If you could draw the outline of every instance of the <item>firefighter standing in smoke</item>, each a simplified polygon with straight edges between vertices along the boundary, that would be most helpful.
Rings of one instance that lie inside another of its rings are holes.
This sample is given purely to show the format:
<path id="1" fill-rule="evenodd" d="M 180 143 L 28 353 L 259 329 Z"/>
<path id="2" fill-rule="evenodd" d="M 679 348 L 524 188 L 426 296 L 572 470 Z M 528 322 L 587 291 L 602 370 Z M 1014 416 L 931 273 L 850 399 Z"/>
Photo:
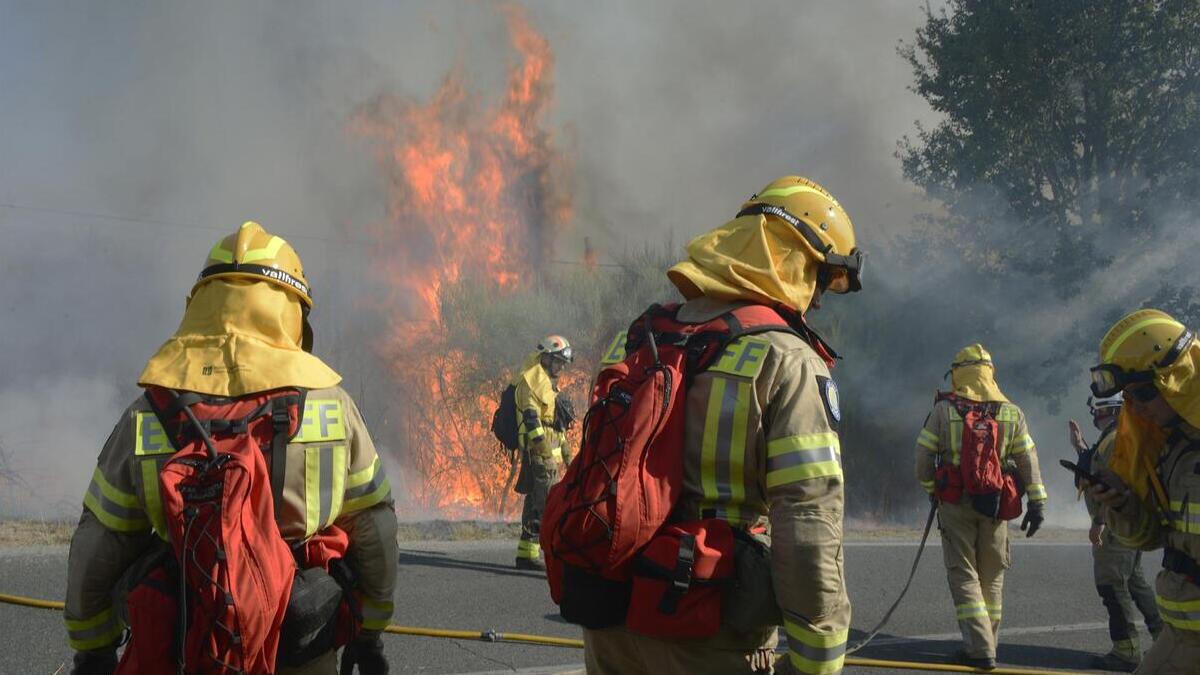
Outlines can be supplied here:
<path id="1" fill-rule="evenodd" d="M 956 496 L 946 483 L 958 473 L 963 448 L 964 420 L 962 404 L 986 404 L 999 428 L 994 447 L 1007 474 L 1015 467 L 1028 498 L 1028 509 L 1021 527 L 1032 537 L 1041 525 L 1047 495 L 1041 478 L 1036 450 L 1022 411 L 1005 397 L 994 380 L 994 366 L 990 354 L 979 344 L 973 344 L 958 352 L 951 367 L 953 395 L 940 394 L 916 442 L 916 474 L 922 486 L 939 504 L 938 519 L 949 586 L 965 648 L 956 659 L 972 667 L 994 668 L 998 632 L 1001 620 L 1004 571 L 1011 565 L 1007 523 L 993 514 L 981 513 L 960 484 Z"/>
<path id="2" fill-rule="evenodd" d="M 1095 586 L 1109 615 L 1109 632 L 1113 648 L 1097 660 L 1096 666 L 1108 670 L 1132 672 L 1141 660 L 1135 611 L 1140 611 L 1151 634 L 1157 636 L 1162 629 L 1163 623 L 1156 606 L 1153 591 L 1143 578 L 1141 566 L 1142 552 L 1122 545 L 1104 523 L 1099 504 L 1088 491 L 1082 479 L 1077 478 L 1076 485 L 1081 490 L 1091 521 L 1089 536 L 1092 547 Z M 1105 397 L 1088 398 L 1094 424 L 1101 433 L 1095 444 L 1089 448 L 1075 420 L 1070 421 L 1071 442 L 1080 458 L 1079 467 L 1095 474 L 1105 469 L 1110 462 L 1115 443 L 1114 434 L 1122 404 L 1121 394 Z"/>
<path id="3" fill-rule="evenodd" d="M 540 524 L 548 491 L 559 479 L 564 466 L 570 462 L 565 433 L 573 418 L 569 402 L 558 394 L 558 377 L 566 366 L 573 361 L 573 351 L 567 340 L 556 334 L 541 339 L 533 353 L 526 358 L 521 371 L 514 381 L 516 410 L 518 425 L 518 443 L 522 464 L 516 487 L 517 492 L 525 495 L 515 566 L 519 569 L 544 570 L 539 543 Z"/>
<path id="4" fill-rule="evenodd" d="M 751 575 L 774 616 L 744 633 L 726 627 L 703 641 L 649 637 L 622 627 L 584 630 L 588 675 L 772 672 L 780 609 L 790 649 L 782 667 L 786 672 L 831 675 L 841 672 L 852 613 L 845 586 L 842 549 L 843 483 L 838 426 L 841 416 L 837 390 L 827 368 L 825 347 L 803 323 L 800 314 L 819 306 L 822 293 L 859 291 L 862 254 L 855 247 L 854 227 L 841 205 L 818 184 L 794 175 L 775 180 L 748 201 L 734 219 L 688 243 L 688 259 L 670 269 L 668 276 L 687 300 L 676 316 L 682 322 L 706 322 L 752 302 L 776 308 L 797 330 L 766 332 L 737 339 L 725 351 L 746 356 L 697 374 L 689 388 L 684 416 L 684 486 L 675 511 L 681 521 L 718 517 L 748 533 L 770 523 L 768 564 L 770 574 Z M 750 589 L 740 589 L 740 602 L 750 605 Z"/>
<path id="5" fill-rule="evenodd" d="M 1148 309 L 1135 312 L 1119 320 L 1100 341 L 1100 364 L 1092 369 L 1092 390 L 1097 397 L 1123 394 L 1125 402 L 1118 420 L 1113 452 L 1106 469 L 1098 475 L 1104 483 L 1090 487 L 1091 494 L 1102 506 L 1105 523 L 1122 544 L 1140 550 L 1164 549 L 1162 568 L 1156 579 L 1156 600 L 1165 626 L 1135 672 L 1158 675 L 1195 675 L 1200 672 L 1200 374 L 1200 349 L 1191 330 L 1162 311 Z"/>
<path id="6" fill-rule="evenodd" d="M 336 524 L 350 535 L 348 558 L 362 601 L 362 633 L 344 650 L 343 669 L 356 662 L 363 675 L 382 675 L 388 671 L 379 634 L 391 617 L 398 559 L 393 499 L 382 465 L 355 403 L 338 384 L 341 377 L 311 353 L 311 330 L 306 316 L 312 303 L 298 256 L 284 240 L 263 230 L 257 223 L 249 222 L 214 246 L 189 297 L 181 326 L 149 361 L 138 383 L 229 399 L 282 388 L 303 388 L 308 391 L 300 432 L 286 445 L 286 466 L 277 517 L 282 538 L 293 547 Z M 75 675 L 106 675 L 114 670 L 126 614 L 124 595 L 146 570 L 146 563 L 167 548 L 158 473 L 174 451 L 145 397 L 139 396 L 121 415 L 101 453 L 70 548 L 65 615 L 69 646 L 76 651 Z M 278 673 L 332 675 L 337 667 L 335 651 L 326 652 L 303 666 L 279 668 Z"/>

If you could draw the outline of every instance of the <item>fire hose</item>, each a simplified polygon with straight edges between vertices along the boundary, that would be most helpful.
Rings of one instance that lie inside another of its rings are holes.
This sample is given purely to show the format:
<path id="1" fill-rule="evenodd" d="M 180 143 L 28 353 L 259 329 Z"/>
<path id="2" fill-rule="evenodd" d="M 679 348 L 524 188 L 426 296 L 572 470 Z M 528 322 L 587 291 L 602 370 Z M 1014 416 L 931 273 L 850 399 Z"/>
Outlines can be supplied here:
<path id="1" fill-rule="evenodd" d="M 435 638 L 470 640 L 551 646 L 581 649 L 585 646 L 582 640 L 532 634 L 500 632 L 491 629 L 483 631 L 455 630 L 393 625 L 389 625 L 383 631 L 390 634 Z M 987 673 L 994 675 L 1086 675 L 1074 671 L 1041 669 L 1031 669 L 1000 667 L 986 671 L 959 665 L 887 660 L 847 656 L 844 662 L 846 666 L 869 667 L 887 669 L 940 672 Z M 52 601 L 0 593 L 0 603 L 49 610 L 64 610 L 64 602 Z"/>

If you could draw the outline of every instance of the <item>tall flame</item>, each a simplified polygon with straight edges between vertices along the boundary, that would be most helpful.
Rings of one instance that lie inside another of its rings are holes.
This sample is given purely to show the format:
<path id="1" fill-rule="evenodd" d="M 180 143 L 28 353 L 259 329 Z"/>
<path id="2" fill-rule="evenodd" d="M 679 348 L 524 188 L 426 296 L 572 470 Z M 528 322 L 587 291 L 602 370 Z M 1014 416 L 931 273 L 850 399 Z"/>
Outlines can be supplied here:
<path id="1" fill-rule="evenodd" d="M 558 184 L 567 166 L 544 122 L 552 100 L 553 55 L 548 41 L 530 25 L 523 7 L 511 5 L 504 8 L 516 60 L 509 67 L 504 95 L 494 106 L 479 106 L 479 96 L 468 91 L 461 70 L 452 70 L 426 103 L 385 93 L 361 108 L 353 120 L 352 131 L 369 141 L 388 188 L 387 219 L 373 228 L 378 262 L 390 291 L 391 332 L 380 346 L 392 369 L 405 400 L 392 416 L 401 420 L 401 462 L 410 477 L 408 496 L 415 506 L 454 516 L 512 515 L 505 496 L 510 466 L 497 450 L 488 428 L 497 391 L 504 385 L 502 373 L 488 383 L 468 383 L 463 375 L 478 357 L 449 347 L 440 306 L 442 292 L 468 273 L 492 280 L 501 290 L 518 288 L 551 257 L 556 232 L 571 219 L 571 203 Z"/>

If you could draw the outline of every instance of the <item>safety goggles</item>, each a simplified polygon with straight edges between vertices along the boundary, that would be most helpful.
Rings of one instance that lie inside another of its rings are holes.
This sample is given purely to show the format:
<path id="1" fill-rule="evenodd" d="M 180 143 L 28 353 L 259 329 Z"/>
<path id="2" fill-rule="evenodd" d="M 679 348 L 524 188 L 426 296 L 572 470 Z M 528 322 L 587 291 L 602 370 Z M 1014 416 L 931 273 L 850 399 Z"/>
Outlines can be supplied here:
<path id="1" fill-rule="evenodd" d="M 565 363 L 571 363 L 573 360 L 573 349 L 569 346 L 554 352 L 549 352 L 550 356 Z"/>
<path id="2" fill-rule="evenodd" d="M 826 275 L 822 292 L 844 293 L 860 291 L 862 287 L 862 273 L 866 256 L 864 252 L 857 248 L 852 249 L 848 255 L 840 255 L 832 252 L 833 246 L 822 241 L 813 227 L 781 207 L 773 204 L 754 204 L 743 209 L 735 216 L 739 218 L 748 215 L 773 215 L 792 225 L 813 249 L 824 254 L 825 260 L 818 272 L 818 286 L 822 283 L 822 272 Z"/>
<path id="3" fill-rule="evenodd" d="M 1113 364 L 1102 364 L 1091 368 L 1091 391 L 1096 397 L 1103 398 L 1114 396 L 1133 385 L 1153 382 L 1154 376 L 1154 371 L 1126 371 Z"/>
<path id="4" fill-rule="evenodd" d="M 1092 381 L 1091 386 L 1092 392 L 1098 397 L 1111 397 L 1129 387 L 1154 382 L 1155 370 L 1127 371 L 1114 364 L 1101 364 L 1091 368 Z M 1171 366 L 1186 351 L 1190 348 L 1194 340 L 1194 333 L 1187 329 L 1173 344 L 1163 357 L 1154 365 L 1158 368 L 1165 368 Z M 1139 401 L 1150 401 L 1157 395 L 1155 387 L 1143 388 L 1129 392 Z"/>

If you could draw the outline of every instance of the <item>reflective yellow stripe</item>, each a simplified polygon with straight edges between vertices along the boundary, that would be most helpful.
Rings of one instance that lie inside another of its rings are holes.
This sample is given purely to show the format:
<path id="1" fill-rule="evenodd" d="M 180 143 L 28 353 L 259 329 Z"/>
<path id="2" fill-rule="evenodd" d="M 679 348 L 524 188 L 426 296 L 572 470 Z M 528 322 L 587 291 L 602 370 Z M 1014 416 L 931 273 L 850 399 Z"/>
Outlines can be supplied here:
<path id="1" fill-rule="evenodd" d="M 241 262 L 245 263 L 254 262 L 261 260 L 274 258 L 285 243 L 283 239 L 277 236 L 273 236 L 266 246 L 256 249 L 248 249 L 243 256 Z"/>
<path id="2" fill-rule="evenodd" d="M 747 437 L 748 431 L 748 418 L 751 395 L 751 381 L 743 381 L 738 383 L 737 400 L 735 407 L 729 447 L 729 478 L 730 498 L 725 507 L 734 509 L 745 501 L 744 469 Z"/>
<path id="3" fill-rule="evenodd" d="M 347 468 L 348 454 L 346 446 L 341 445 L 332 447 L 332 465 L 330 485 L 330 508 L 328 516 L 324 519 L 323 527 L 327 527 L 335 522 L 341 513 L 345 495 L 345 484 L 347 477 Z"/>
<path id="4" fill-rule="evenodd" d="M 1169 504 L 1170 512 L 1170 526 L 1176 531 L 1189 534 L 1200 534 L 1200 503 L 1189 503 L 1185 513 L 1183 501 L 1171 500 Z"/>
<path id="5" fill-rule="evenodd" d="M 724 395 L 727 380 L 723 378 L 714 378 L 709 396 L 702 441 L 700 464 L 701 485 L 704 497 L 702 509 L 710 508 L 715 504 L 718 497 L 716 473 L 716 452 L 718 440 L 721 406 Z"/>
<path id="6" fill-rule="evenodd" d="M 64 619 L 68 634 L 68 643 L 71 648 L 78 651 L 91 650 L 111 645 L 119 639 L 123 630 L 118 618 L 110 608 L 87 619 L 81 620 Z"/>
<path id="7" fill-rule="evenodd" d="M 159 480 L 159 463 L 153 459 L 140 461 L 140 466 L 143 490 L 145 495 L 145 511 L 157 535 L 164 541 L 168 540 L 168 536 L 160 493 Z"/>
<path id="8" fill-rule="evenodd" d="M 209 258 L 224 263 L 231 263 L 234 261 L 233 252 L 223 247 L 223 240 L 216 243 L 209 253 Z"/>
<path id="9" fill-rule="evenodd" d="M 314 535 L 320 528 L 319 518 L 320 510 L 320 447 L 306 447 L 305 453 L 305 539 Z"/>
<path id="10" fill-rule="evenodd" d="M 154 414 L 149 412 L 138 412 L 135 417 L 135 455 L 140 456 L 167 454 L 173 454 L 174 450 L 167 438 L 163 428 Z"/>
<path id="11" fill-rule="evenodd" d="M 837 202 L 821 191 L 806 185 L 793 185 L 795 186 L 779 187 L 770 189 L 758 194 L 757 198 L 761 199 L 769 197 L 786 197 L 797 193 L 804 192 L 817 195 L 825 199 L 829 199 L 832 203 L 836 204 Z"/>
<path id="12" fill-rule="evenodd" d="M 1034 442 L 1030 435 L 1026 433 L 1014 439 L 1008 445 L 1008 454 L 1024 454 L 1035 447 Z"/>
<path id="13" fill-rule="evenodd" d="M 1176 601 L 1165 598 L 1160 595 L 1156 595 L 1156 600 L 1164 621 L 1179 629 L 1191 631 L 1200 631 L 1200 599 L 1187 601 Z"/>
<path id="14" fill-rule="evenodd" d="M 988 616 L 988 608 L 984 602 L 975 602 L 956 605 L 956 618 L 961 620 Z"/>
<path id="15" fill-rule="evenodd" d="M 999 621 L 1002 616 L 1002 605 L 998 604 L 994 605 L 988 603 L 987 608 L 987 612 L 990 619 L 994 621 Z"/>
<path id="16" fill-rule="evenodd" d="M 1047 494 L 1044 485 L 1035 483 L 1028 486 L 1027 491 L 1028 499 L 1032 501 L 1045 501 L 1047 498 Z"/>
<path id="17" fill-rule="evenodd" d="M 105 497 L 118 505 L 130 508 L 139 507 L 139 502 L 135 494 L 127 493 L 111 485 L 105 477 L 98 466 L 93 473 L 93 481 L 99 486 L 100 490 Z"/>
<path id="18" fill-rule="evenodd" d="M 100 521 L 108 529 L 120 532 L 140 532 L 149 528 L 149 523 L 135 495 L 124 492 L 110 485 L 98 467 L 93 474 L 93 478 L 84 497 L 83 503 Z"/>
<path id="19" fill-rule="evenodd" d="M 932 452 L 938 452 L 938 436 L 926 429 L 922 429 L 916 442 L 919 445 L 926 448 Z"/>
<path id="20" fill-rule="evenodd" d="M 610 365 L 624 361 L 626 357 L 625 346 L 627 339 L 627 331 L 621 331 L 613 339 L 601 360 L 601 364 L 606 365 Z"/>
<path id="21" fill-rule="evenodd" d="M 949 442 L 951 454 L 951 464 L 958 467 L 961 463 L 961 452 L 963 428 L 963 420 L 952 407 L 949 411 Z"/>
<path id="22" fill-rule="evenodd" d="M 347 437 L 343 406 L 341 401 L 336 399 L 317 399 L 306 401 L 299 433 L 290 442 L 295 443 L 309 443 L 345 440 Z"/>
<path id="23" fill-rule="evenodd" d="M 517 558 L 537 559 L 540 554 L 540 545 L 538 542 L 525 540 L 518 540 Z"/>
<path id="24" fill-rule="evenodd" d="M 935 490 L 935 481 L 921 481 L 921 485 L 927 493 L 932 494 Z"/>
<path id="25" fill-rule="evenodd" d="M 394 609 L 394 605 L 392 601 L 378 601 L 363 597 L 362 602 L 363 619 L 362 627 L 367 630 L 381 630 L 389 624 Z"/>
<path id="26" fill-rule="evenodd" d="M 1176 321 L 1161 317 L 1155 317 L 1142 320 L 1127 329 L 1112 343 L 1102 359 L 1103 363 L 1109 363 L 1117 351 L 1129 337 L 1141 330 L 1152 325 L 1167 325 L 1176 326 L 1182 331 L 1185 327 Z"/>
<path id="27" fill-rule="evenodd" d="M 769 441 L 767 451 L 767 488 L 772 488 L 798 481 L 842 475 L 840 456 L 840 440 L 835 432 L 822 432 L 813 434 L 791 436 Z"/>
<path id="28" fill-rule="evenodd" d="M 377 455 L 371 465 L 364 469 L 349 475 L 345 482 L 345 498 L 341 508 L 342 514 L 347 514 L 370 507 L 382 502 L 390 496 L 390 485 L 380 459 Z"/>
<path id="29" fill-rule="evenodd" d="M 849 630 L 845 629 L 828 633 L 820 633 L 785 617 L 785 630 L 788 638 L 789 658 L 793 666 L 800 672 L 811 675 L 826 675 L 841 670 L 843 666 Z"/>

